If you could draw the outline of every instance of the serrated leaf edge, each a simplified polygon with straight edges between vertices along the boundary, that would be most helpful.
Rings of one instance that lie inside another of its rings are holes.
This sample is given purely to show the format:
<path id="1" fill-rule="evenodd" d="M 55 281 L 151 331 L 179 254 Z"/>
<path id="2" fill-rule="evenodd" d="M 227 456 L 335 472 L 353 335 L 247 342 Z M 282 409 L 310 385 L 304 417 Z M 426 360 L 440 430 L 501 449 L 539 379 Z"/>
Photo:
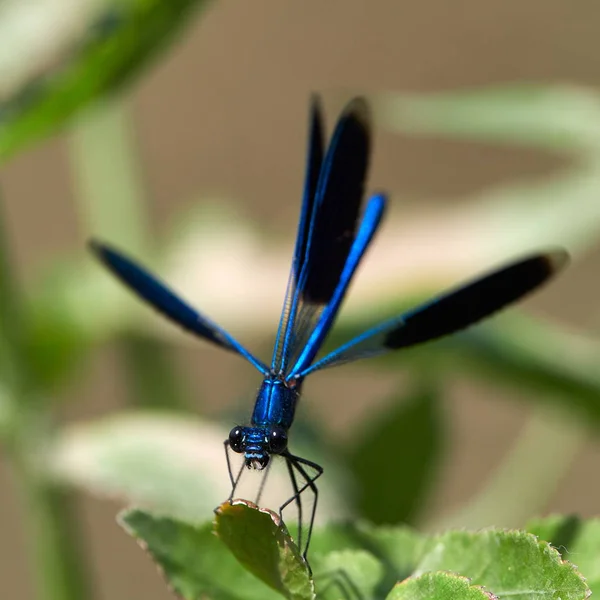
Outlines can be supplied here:
<path id="1" fill-rule="evenodd" d="M 158 519 L 163 519 L 167 518 L 171 520 L 178 520 L 165 515 L 156 515 L 152 513 L 148 513 L 145 509 L 132 506 L 122 510 L 117 514 L 116 519 L 117 524 L 131 536 L 139 546 L 151 560 L 160 577 L 164 582 L 167 588 L 174 596 L 183 600 L 187 600 L 175 590 L 162 566 L 157 560 L 153 553 L 149 548 L 147 542 L 137 534 L 129 524 L 125 522 L 126 515 L 136 512 L 142 512 Z"/>
<path id="2" fill-rule="evenodd" d="M 571 562 L 564 559 L 558 550 L 547 541 L 539 539 L 538 536 L 523 529 L 507 528 L 501 528 L 489 527 L 472 531 L 465 528 L 461 529 L 449 530 L 440 534 L 432 536 L 429 540 L 434 540 L 450 533 L 465 533 L 471 535 L 476 535 L 480 533 L 496 533 L 517 534 L 522 535 L 533 539 L 537 545 L 543 548 L 551 559 L 558 565 L 568 567 L 586 584 L 586 594 L 582 600 L 589 598 L 592 592 L 587 584 L 587 578 L 581 573 L 576 565 Z M 419 576 L 426 572 L 418 573 Z"/>
<path id="3" fill-rule="evenodd" d="M 439 573 L 448 575 L 456 579 L 464 580 L 468 585 L 470 587 L 474 589 L 478 589 L 487 596 L 488 596 L 489 600 L 500 600 L 498 596 L 486 590 L 484 586 L 472 584 L 472 580 L 464 575 L 450 571 L 428 571 L 417 575 L 412 575 L 396 583 L 390 591 L 390 593 L 396 588 L 411 580 L 415 580 L 428 574 L 434 574 Z"/>
<path id="4" fill-rule="evenodd" d="M 295 547 L 296 543 L 291 536 L 279 514 L 267 508 L 263 508 L 251 501 L 239 498 L 235 498 L 224 502 L 215 508 L 214 515 L 212 532 L 231 553 L 229 548 L 220 538 L 218 530 L 218 517 L 222 514 L 223 510 L 227 505 L 236 506 L 244 506 L 252 509 L 269 516 L 274 525 L 282 532 Z M 310 589 L 313 600 L 316 598 L 315 587 L 315 581 L 309 564 L 298 549 L 298 556 L 302 561 L 308 570 Z M 242 568 L 255 577 L 258 577 L 247 569 L 244 564 L 240 562 L 234 554 L 232 553 Z M 281 589 L 271 588 L 280 593 Z M 291 592 L 289 588 L 286 589 Z"/>

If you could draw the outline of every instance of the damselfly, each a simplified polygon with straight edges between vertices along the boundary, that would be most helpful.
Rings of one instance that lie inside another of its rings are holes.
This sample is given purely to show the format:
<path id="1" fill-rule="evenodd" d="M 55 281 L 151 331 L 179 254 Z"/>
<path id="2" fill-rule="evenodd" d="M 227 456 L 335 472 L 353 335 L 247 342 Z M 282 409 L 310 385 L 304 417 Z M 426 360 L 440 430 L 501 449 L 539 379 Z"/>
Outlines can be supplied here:
<path id="1" fill-rule="evenodd" d="M 299 515 L 298 542 L 302 549 L 302 493 L 309 489 L 314 496 L 304 547 L 305 558 L 309 546 L 318 498 L 317 479 L 324 473 L 321 465 L 291 453 L 288 447 L 288 436 L 305 377 L 318 370 L 412 346 L 461 330 L 520 298 L 544 282 L 567 262 L 567 254 L 559 249 L 528 256 L 463 285 L 411 310 L 375 326 L 320 359 L 315 360 L 335 320 L 351 281 L 380 224 L 387 201 L 385 194 L 377 193 L 370 198 L 360 215 L 370 153 L 371 132 L 367 103 L 358 97 L 349 103 L 340 117 L 328 147 L 324 143 L 323 118 L 317 98 L 312 101 L 304 194 L 290 276 L 270 367 L 258 359 L 221 327 L 192 308 L 146 270 L 113 248 L 93 241 L 90 246 L 103 263 L 134 292 L 168 318 L 197 336 L 242 356 L 264 376 L 249 425 L 233 427 L 225 444 L 232 499 L 244 467 L 264 471 L 274 455 L 284 457 L 294 494 L 279 510 L 294 502 Z M 243 466 L 237 474 L 232 472 L 229 450 L 243 455 Z"/>

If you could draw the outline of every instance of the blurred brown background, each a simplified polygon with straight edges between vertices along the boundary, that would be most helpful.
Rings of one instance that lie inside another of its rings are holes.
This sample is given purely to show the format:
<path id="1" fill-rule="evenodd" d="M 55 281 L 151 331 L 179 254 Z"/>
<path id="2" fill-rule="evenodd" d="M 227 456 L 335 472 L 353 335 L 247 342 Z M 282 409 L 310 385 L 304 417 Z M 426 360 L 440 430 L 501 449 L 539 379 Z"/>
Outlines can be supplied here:
<path id="1" fill-rule="evenodd" d="M 566 0 L 418 2 L 331 0 L 326 2 L 238 1 L 217 2 L 188 29 L 166 58 L 153 65 L 132 91 L 151 215 L 158 233 L 163 220 L 202 195 L 235 199 L 265 230 L 294 233 L 303 175 L 307 102 L 311 90 L 323 93 L 331 125 L 340 93 L 367 90 L 430 91 L 517 81 L 577 83 L 597 86 L 600 82 L 598 43 L 600 4 Z M 408 202 L 437 202 L 439 196 L 456 199 L 497 181 L 544 174 L 560 166 L 559 159 L 536 152 L 437 140 L 409 139 L 377 132 L 371 180 L 392 193 L 391 214 L 401 215 Z M 23 279 L 31 278 L 32 268 L 51 254 L 83 248 L 77 227 L 63 135 L 19 156 L 5 168 L 1 178 L 7 199 L 9 223 Z M 470 494 L 516 436 L 527 409 L 520 405 L 496 401 L 498 396 L 467 382 L 454 392 L 448 410 L 456 443 L 434 511 L 456 504 Z M 98 599 L 169 598 L 169 593 L 151 563 L 115 524 L 116 504 L 81 496 L 77 505 L 89 534 L 89 551 L 98 578 Z M 1 469 L 0 532 L 0 579 L 5 597 L 28 598 L 33 594 L 27 579 L 21 515 L 9 470 Z M 248 396 L 248 376 L 236 377 L 237 359 L 202 347 L 196 351 L 180 350 L 181 359 L 193 385 L 215 404 Z M 549 312 L 575 323 L 600 303 L 600 287 L 592 259 L 576 264 L 535 302 Z M 119 382 L 114 380 L 114 357 L 107 349 L 69 393 L 73 397 L 66 419 L 105 414 L 120 404 Z M 600 466 L 600 451 L 592 442 L 548 508 L 587 515 L 599 513 L 600 490 L 587 479 Z M 356 390 L 360 377 L 347 372 L 325 374 L 305 398 L 317 414 L 326 414 L 329 390 Z"/>

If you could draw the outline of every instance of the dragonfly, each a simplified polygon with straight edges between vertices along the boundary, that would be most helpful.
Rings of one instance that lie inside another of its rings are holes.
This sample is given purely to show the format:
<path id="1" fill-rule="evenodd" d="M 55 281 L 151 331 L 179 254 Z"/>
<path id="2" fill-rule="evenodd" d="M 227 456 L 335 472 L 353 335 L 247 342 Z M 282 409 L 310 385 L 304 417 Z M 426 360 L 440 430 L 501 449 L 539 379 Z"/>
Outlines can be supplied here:
<path id="1" fill-rule="evenodd" d="M 368 104 L 364 98 L 353 98 L 341 113 L 328 145 L 325 144 L 324 118 L 319 99 L 313 96 L 310 109 L 307 160 L 303 197 L 292 263 L 270 366 L 256 357 L 222 327 L 192 307 L 158 278 L 114 247 L 95 240 L 90 241 L 92 251 L 109 270 L 139 297 L 169 319 L 194 335 L 244 358 L 260 372 L 263 378 L 248 426 L 234 426 L 224 443 L 232 498 L 244 469 L 267 471 L 273 457 L 283 457 L 294 493 L 280 508 L 280 512 L 294 502 L 298 515 L 298 543 L 306 559 L 316 513 L 319 491 L 316 481 L 323 473 L 323 466 L 289 451 L 289 435 L 305 378 L 312 373 L 356 360 L 410 347 L 463 330 L 527 294 L 545 282 L 566 264 L 569 255 L 559 248 L 531 254 L 468 282 L 408 311 L 376 325 L 321 358 L 317 357 L 335 321 L 352 280 L 382 221 L 388 200 L 385 192 L 372 193 L 362 209 L 371 150 L 371 122 Z M 313 493 L 304 546 L 302 542 L 303 517 L 303 493 Z M 241 470 L 234 473 L 230 452 L 243 455 Z"/>

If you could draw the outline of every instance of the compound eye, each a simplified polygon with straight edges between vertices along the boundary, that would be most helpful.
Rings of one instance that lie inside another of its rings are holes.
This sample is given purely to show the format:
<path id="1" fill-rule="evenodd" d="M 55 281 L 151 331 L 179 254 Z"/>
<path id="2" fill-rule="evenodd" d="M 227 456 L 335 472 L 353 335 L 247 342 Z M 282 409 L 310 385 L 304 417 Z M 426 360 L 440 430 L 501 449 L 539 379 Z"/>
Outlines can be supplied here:
<path id="1" fill-rule="evenodd" d="M 268 437 L 269 451 L 274 454 L 279 454 L 283 452 L 287 447 L 288 439 L 286 430 L 280 427 L 273 427 L 270 431 Z"/>
<path id="2" fill-rule="evenodd" d="M 229 434 L 229 444 L 231 448 L 234 452 L 239 453 L 243 452 L 244 448 L 244 433 L 242 427 L 234 427 Z"/>

